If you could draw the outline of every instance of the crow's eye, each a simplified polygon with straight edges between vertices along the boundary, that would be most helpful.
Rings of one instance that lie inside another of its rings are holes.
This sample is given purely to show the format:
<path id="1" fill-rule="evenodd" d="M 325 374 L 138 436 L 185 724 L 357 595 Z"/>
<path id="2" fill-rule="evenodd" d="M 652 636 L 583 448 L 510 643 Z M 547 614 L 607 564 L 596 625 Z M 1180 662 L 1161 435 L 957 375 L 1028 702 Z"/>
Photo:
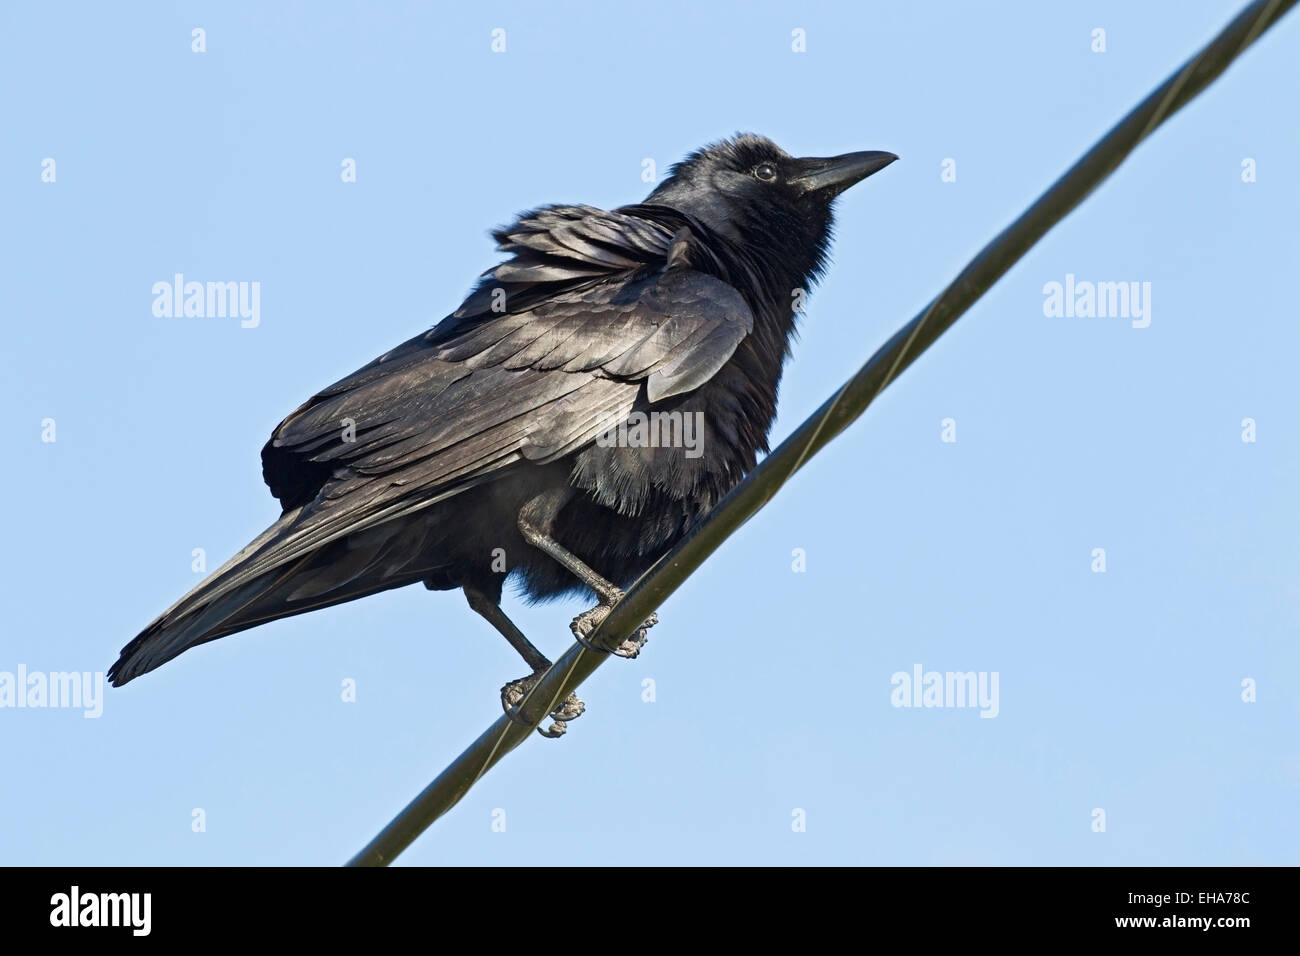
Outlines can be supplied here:
<path id="1" fill-rule="evenodd" d="M 754 168 L 753 173 L 755 177 L 764 182 L 772 182 L 776 180 L 778 175 L 776 168 L 770 163 L 762 163 Z"/>

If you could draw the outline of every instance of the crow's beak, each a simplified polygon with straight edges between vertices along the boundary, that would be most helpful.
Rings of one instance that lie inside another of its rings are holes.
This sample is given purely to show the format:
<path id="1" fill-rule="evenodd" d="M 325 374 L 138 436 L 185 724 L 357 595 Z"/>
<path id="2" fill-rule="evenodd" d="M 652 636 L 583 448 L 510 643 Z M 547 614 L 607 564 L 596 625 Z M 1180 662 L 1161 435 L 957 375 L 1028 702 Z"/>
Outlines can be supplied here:
<path id="1" fill-rule="evenodd" d="M 898 160 L 899 156 L 887 151 L 862 151 L 829 158 L 813 158 L 801 159 L 797 162 L 804 171 L 792 181 L 805 195 L 816 193 L 828 199 L 838 195 L 853 185 Z"/>

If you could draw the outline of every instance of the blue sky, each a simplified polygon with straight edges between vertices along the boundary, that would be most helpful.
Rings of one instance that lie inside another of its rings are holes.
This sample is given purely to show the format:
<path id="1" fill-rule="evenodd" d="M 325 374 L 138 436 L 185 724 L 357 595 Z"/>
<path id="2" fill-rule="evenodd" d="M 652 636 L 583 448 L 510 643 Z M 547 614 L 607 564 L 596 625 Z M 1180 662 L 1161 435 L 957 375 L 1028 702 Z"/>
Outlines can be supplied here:
<path id="1" fill-rule="evenodd" d="M 1238 864 L 1299 862 L 1300 565 L 1297 239 L 1300 17 L 1289 17 L 1145 145 L 668 602 L 640 660 L 606 664 L 581 691 L 589 710 L 563 740 L 525 743 L 400 859 L 402 864 Z M 261 481 L 258 453 L 272 427 L 309 395 L 446 315 L 495 256 L 486 231 L 527 207 L 566 200 L 611 207 L 644 197 L 643 160 L 662 174 L 689 149 L 741 129 L 765 133 L 797 155 L 888 148 L 903 159 L 840 201 L 833 266 L 812 300 L 782 386 L 775 440 L 785 436 L 1081 153 L 1234 14 L 1237 1 L 1192 2 L 479 4 L 460 9 L 375 4 L 6 4 L 0 14 L 0 286 L 6 344 L 0 359 L 6 514 L 0 673 L 106 672 L 121 645 L 195 583 L 193 548 L 215 569 L 279 513 Z M 102 710 L 0 707 L 0 862 L 36 864 L 340 864 L 498 715 L 497 688 L 523 671 L 513 653 L 456 595 L 411 588 L 265 626 L 194 650 L 123 689 L 100 688 Z M 194 280 L 260 282 L 260 321 L 155 317 L 151 287 L 179 272 Z M 893 707 L 891 677 L 924 670 L 998 674 L 997 717 L 966 707 Z M 1045 316 L 1045 285 L 1075 281 L 1150 283 L 1149 320 Z M 565 647 L 577 602 L 529 608 L 508 596 L 506 610 L 552 656 Z"/>

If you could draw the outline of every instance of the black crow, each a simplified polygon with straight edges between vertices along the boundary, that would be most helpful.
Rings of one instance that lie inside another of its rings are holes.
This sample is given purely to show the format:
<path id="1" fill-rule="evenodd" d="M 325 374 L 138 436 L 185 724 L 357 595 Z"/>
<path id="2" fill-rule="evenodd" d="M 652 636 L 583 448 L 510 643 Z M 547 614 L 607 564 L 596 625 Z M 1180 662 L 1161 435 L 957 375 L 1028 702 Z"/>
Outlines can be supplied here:
<path id="1" fill-rule="evenodd" d="M 499 608 L 504 579 L 513 575 L 527 598 L 541 600 L 577 591 L 594 592 L 599 603 L 571 624 L 580 640 L 592 631 L 630 583 L 685 535 L 755 465 L 775 416 L 778 386 L 802 295 L 824 270 L 835 199 L 845 189 L 898 159 L 890 152 L 857 152 L 831 158 L 793 158 L 765 137 L 740 135 L 691 153 L 643 203 L 609 211 L 565 204 L 538 208 L 493 234 L 507 261 L 486 272 L 460 308 L 433 327 L 314 396 L 279 424 L 262 451 L 263 476 L 284 511 L 275 523 L 128 643 L 107 676 L 119 687 L 197 645 L 272 620 L 418 582 L 433 590 L 462 589 L 470 605 L 508 639 L 534 672 L 502 689 L 507 713 L 549 663 Z M 556 733 L 583 708 L 573 697 L 555 710 Z M 645 639 L 645 627 L 613 652 L 634 657 Z"/>

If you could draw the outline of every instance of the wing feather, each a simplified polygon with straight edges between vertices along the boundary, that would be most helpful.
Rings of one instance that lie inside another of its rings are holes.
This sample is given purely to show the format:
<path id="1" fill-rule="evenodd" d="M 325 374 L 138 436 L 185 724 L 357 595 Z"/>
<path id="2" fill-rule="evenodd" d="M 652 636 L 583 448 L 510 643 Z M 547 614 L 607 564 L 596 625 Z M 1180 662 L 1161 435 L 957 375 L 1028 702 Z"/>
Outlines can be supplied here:
<path id="1" fill-rule="evenodd" d="M 432 329 L 396 347 L 313 397 L 278 426 L 262 452 L 264 477 L 285 510 L 275 524 L 161 616 L 125 648 L 113 672 L 122 683 L 195 645 L 261 622 L 420 579 L 419 556 L 429 523 L 418 520 L 394 523 L 511 469 L 558 460 L 590 444 L 648 399 L 651 403 L 700 387 L 721 369 L 753 328 L 753 313 L 739 291 L 708 266 L 714 259 L 706 246 L 680 251 L 693 235 L 678 213 L 673 221 L 656 221 L 653 206 L 607 212 L 586 207 L 549 207 L 524 217 L 495 236 L 512 258 L 485 274 L 459 309 Z"/>

